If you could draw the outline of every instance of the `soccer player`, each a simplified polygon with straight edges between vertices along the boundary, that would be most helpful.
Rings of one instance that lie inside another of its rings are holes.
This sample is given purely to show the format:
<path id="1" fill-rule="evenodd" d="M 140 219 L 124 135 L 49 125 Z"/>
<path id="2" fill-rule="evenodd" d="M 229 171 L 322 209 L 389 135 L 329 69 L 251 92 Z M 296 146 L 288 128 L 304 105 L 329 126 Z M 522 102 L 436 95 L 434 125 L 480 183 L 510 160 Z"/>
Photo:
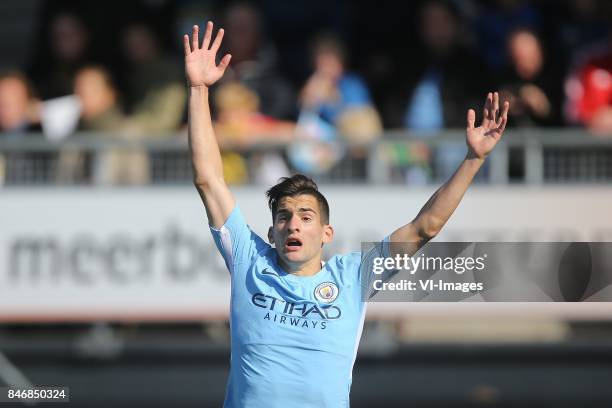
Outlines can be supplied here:
<path id="1" fill-rule="evenodd" d="M 184 35 L 186 75 L 189 87 L 189 137 L 195 185 L 204 203 L 211 232 L 231 275 L 230 325 L 231 329 L 231 366 L 224 407 L 348 407 L 352 372 L 364 320 L 366 305 L 361 296 L 360 273 L 361 255 L 357 253 L 333 257 L 326 262 L 322 262 L 322 247 L 333 239 L 334 230 L 330 224 L 328 203 L 312 180 L 302 175 L 285 178 L 267 192 L 272 219 L 267 242 L 250 229 L 223 178 L 221 157 L 211 122 L 207 89 L 221 78 L 232 57 L 226 54 L 217 66 L 216 57 L 224 35 L 221 28 L 213 40 L 213 24 L 208 22 L 200 47 L 198 26 L 194 26 L 191 37 Z M 456 208 L 474 176 L 503 133 L 506 123 L 509 104 L 505 102 L 500 114 L 498 93 L 488 93 L 482 125 L 475 128 L 475 111 L 470 109 L 467 115 L 467 156 L 452 177 L 429 200 L 413 221 L 397 229 L 382 242 L 394 242 L 390 255 L 413 253 L 438 233 Z"/>

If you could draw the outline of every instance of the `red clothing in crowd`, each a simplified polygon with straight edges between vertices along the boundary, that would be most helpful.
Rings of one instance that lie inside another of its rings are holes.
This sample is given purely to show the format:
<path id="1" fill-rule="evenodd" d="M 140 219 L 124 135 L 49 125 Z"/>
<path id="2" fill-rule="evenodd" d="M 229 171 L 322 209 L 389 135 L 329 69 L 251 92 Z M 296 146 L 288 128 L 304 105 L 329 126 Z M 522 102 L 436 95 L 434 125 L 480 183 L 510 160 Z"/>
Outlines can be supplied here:
<path id="1" fill-rule="evenodd" d="M 569 93 L 570 99 L 570 108 L 574 117 L 580 123 L 589 123 L 595 114 L 602 108 L 612 105 L 612 53 L 604 56 L 592 59 L 579 70 L 572 88 Z"/>

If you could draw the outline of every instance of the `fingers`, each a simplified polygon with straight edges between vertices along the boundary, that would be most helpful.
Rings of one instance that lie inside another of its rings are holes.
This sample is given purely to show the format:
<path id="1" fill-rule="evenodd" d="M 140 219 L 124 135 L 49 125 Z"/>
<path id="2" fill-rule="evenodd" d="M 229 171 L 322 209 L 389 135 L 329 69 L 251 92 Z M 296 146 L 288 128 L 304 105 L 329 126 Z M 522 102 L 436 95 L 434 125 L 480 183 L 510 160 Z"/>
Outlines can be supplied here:
<path id="1" fill-rule="evenodd" d="M 501 134 L 505 129 L 507 122 L 507 117 L 505 117 L 501 119 L 500 126 L 498 128 L 500 136 Z"/>
<path id="2" fill-rule="evenodd" d="M 183 37 L 184 48 L 185 56 L 189 55 L 191 53 L 191 49 L 189 35 L 185 34 Z"/>
<path id="3" fill-rule="evenodd" d="M 198 49 L 199 47 L 199 29 L 198 25 L 194 25 L 192 29 L 192 39 L 191 50 L 194 51 Z"/>
<path id="4" fill-rule="evenodd" d="M 474 110 L 473 109 L 469 109 L 467 115 L 467 119 L 468 129 L 474 129 L 475 125 L 475 118 L 476 114 Z"/>
<path id="5" fill-rule="evenodd" d="M 490 117 L 492 109 L 493 102 L 492 99 L 492 93 L 489 92 L 486 99 L 485 104 L 483 111 L 483 117 L 482 126 L 487 128 L 490 124 Z"/>
<path id="6" fill-rule="evenodd" d="M 509 101 L 505 101 L 503 104 L 502 111 L 499 117 L 496 122 L 496 126 L 499 127 L 500 127 L 505 118 L 506 122 L 510 104 Z"/>
<path id="7" fill-rule="evenodd" d="M 210 20 L 207 24 L 206 29 L 203 40 L 202 48 L 206 50 L 210 49 L 209 48 L 212 35 L 213 28 L 213 24 Z"/>
<path id="8" fill-rule="evenodd" d="M 224 34 L 224 29 L 219 29 L 219 30 L 212 45 L 211 50 L 212 51 L 216 53 L 220 47 Z"/>
<path id="9" fill-rule="evenodd" d="M 196 23 L 191 30 L 191 51 L 194 51 L 200 48 L 200 28 Z"/>
<path id="10" fill-rule="evenodd" d="M 499 93 L 494 91 L 493 96 L 493 107 L 491 115 L 491 120 L 495 122 L 497 121 L 499 110 Z"/>
<path id="11" fill-rule="evenodd" d="M 497 131 L 490 133 L 496 140 L 500 138 L 507 124 L 510 102 L 508 101 L 503 102 L 501 114 L 499 110 L 499 92 L 493 92 L 495 93 L 488 92 L 483 111 L 483 120 L 481 126 L 485 128 L 485 130 L 493 130 Z M 475 117 L 475 113 L 473 109 L 469 109 L 467 117 L 468 129 L 474 128 Z"/>
<path id="12" fill-rule="evenodd" d="M 503 105 L 503 107 L 501 115 L 499 120 L 499 124 L 497 125 L 500 132 L 503 132 L 505 128 L 507 123 L 507 119 L 510 103 L 506 100 Z"/>
<path id="13" fill-rule="evenodd" d="M 499 92 L 489 92 L 486 99 L 485 106 L 483 112 L 483 119 L 482 126 L 486 127 L 497 126 L 501 123 L 501 116 L 499 116 Z"/>
<path id="14" fill-rule="evenodd" d="M 223 71 L 225 71 L 225 70 L 229 64 L 229 63 L 231 59 L 231 54 L 226 54 L 221 60 L 219 64 L 219 68 Z"/>
<path id="15" fill-rule="evenodd" d="M 190 43 L 188 34 L 184 36 L 184 47 L 185 55 L 187 55 L 195 50 L 199 49 L 199 25 L 194 25 L 192 29 L 192 33 L 191 44 Z M 206 28 L 202 43 L 202 49 L 208 50 L 210 45 L 213 29 L 213 23 L 209 21 L 206 26 Z M 220 28 L 210 50 L 216 53 L 221 45 L 224 34 L 224 30 Z"/>

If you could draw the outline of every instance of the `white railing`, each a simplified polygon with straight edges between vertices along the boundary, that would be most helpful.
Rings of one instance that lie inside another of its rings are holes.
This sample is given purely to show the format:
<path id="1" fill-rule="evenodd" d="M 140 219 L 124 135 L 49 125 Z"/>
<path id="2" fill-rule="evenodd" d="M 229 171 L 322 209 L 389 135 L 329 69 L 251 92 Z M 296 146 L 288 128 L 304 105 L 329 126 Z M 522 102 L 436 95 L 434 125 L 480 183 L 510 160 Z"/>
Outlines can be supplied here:
<path id="1" fill-rule="evenodd" d="M 55 184 L 84 184 L 99 185 L 116 184 L 117 180 L 112 174 L 117 161 L 112 159 L 110 152 L 124 152 L 123 162 L 128 161 L 133 168 L 141 167 L 141 177 L 135 177 L 131 182 L 138 184 L 183 184 L 191 181 L 187 139 L 184 133 L 153 136 L 130 141 L 107 133 L 78 133 L 60 142 L 49 141 L 40 134 L 11 135 L 0 133 L 0 181 L 6 185 Z M 612 183 L 612 138 L 596 137 L 583 130 L 571 129 L 521 129 L 508 131 L 491 155 L 478 181 L 493 184 L 507 184 L 513 182 L 532 184 L 553 183 Z M 423 173 L 419 183 L 437 183 L 445 178 L 465 152 L 464 130 L 447 130 L 439 133 L 426 135 L 403 131 L 387 131 L 373 143 L 339 142 L 346 153 L 330 170 L 315 177 L 323 182 L 375 183 L 380 184 L 415 182 L 408 174 L 415 169 Z M 265 142 L 246 147 L 225 143 L 222 149 L 237 152 L 244 160 L 248 182 L 253 180 L 255 158 L 273 151 L 288 164 L 287 168 L 291 171 L 291 161 L 286 159 L 287 143 L 276 143 L 270 139 Z M 425 153 L 426 159 L 413 152 Z"/>

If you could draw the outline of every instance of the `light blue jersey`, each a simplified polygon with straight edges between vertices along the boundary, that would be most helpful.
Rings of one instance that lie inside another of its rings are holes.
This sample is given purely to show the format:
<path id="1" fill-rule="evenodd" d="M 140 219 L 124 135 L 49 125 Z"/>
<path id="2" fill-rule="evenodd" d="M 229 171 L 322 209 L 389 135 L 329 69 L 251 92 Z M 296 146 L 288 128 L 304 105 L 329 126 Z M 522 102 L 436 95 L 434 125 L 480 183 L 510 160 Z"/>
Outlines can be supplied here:
<path id="1" fill-rule="evenodd" d="M 212 234 L 231 274 L 231 300 L 230 315 L 231 339 L 231 366 L 224 407 L 348 407 L 353 367 L 366 313 L 366 303 L 361 301 L 360 268 L 361 254 L 357 252 L 330 258 L 316 275 L 303 277 L 288 274 L 278 265 L 276 250 L 248 228 L 238 207 L 235 207 L 225 224 L 218 230 L 211 228 Z"/>

